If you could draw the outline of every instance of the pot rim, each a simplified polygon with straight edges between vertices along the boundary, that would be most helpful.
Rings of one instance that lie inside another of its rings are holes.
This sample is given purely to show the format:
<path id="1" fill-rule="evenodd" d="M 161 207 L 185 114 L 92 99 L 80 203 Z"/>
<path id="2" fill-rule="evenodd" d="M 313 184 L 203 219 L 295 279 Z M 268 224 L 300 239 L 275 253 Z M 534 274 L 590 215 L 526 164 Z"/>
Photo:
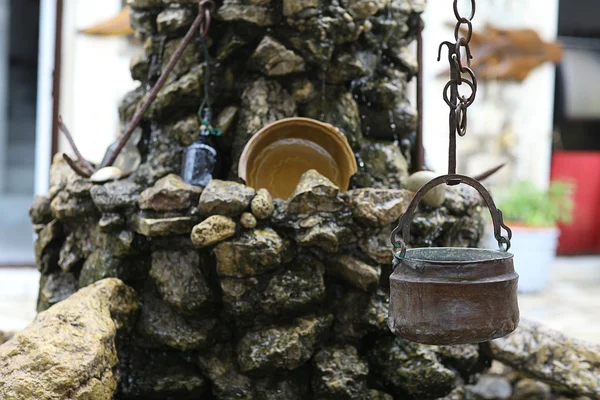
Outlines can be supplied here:
<path id="1" fill-rule="evenodd" d="M 238 177 L 242 179 L 247 183 L 248 160 L 255 143 L 266 133 L 281 125 L 285 125 L 299 123 L 306 125 L 319 126 L 330 132 L 334 138 L 339 141 L 349 163 L 346 167 L 350 167 L 349 176 L 355 175 L 358 171 L 358 167 L 355 156 L 351 149 L 346 136 L 337 128 L 330 124 L 310 118 L 302 117 L 291 117 L 277 120 L 263 127 L 254 134 L 246 144 L 239 159 L 238 168 Z"/>
<path id="2" fill-rule="evenodd" d="M 514 256 L 512 253 L 498 250 L 479 248 L 435 247 L 408 248 L 404 260 L 411 262 L 415 261 L 429 264 L 430 265 L 457 265 L 466 266 L 476 264 L 495 262 L 512 259 Z M 437 259 L 430 257 L 420 256 L 419 253 L 428 253 L 433 255 L 447 253 L 454 255 L 460 253 L 464 253 L 479 257 L 472 257 L 468 259 L 461 259 L 457 257 L 450 259 L 445 259 L 441 258 Z"/>

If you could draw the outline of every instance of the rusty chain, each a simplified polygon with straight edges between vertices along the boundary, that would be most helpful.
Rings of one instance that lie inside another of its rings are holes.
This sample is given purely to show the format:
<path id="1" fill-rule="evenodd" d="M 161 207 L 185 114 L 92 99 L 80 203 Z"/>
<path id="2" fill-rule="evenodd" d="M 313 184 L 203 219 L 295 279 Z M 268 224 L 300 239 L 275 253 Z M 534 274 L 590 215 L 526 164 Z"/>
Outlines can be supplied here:
<path id="1" fill-rule="evenodd" d="M 471 9 L 468 17 L 463 16 L 458 9 L 458 0 L 453 0 L 453 9 L 457 22 L 454 31 L 455 44 L 447 40 L 440 44 L 438 52 L 438 61 L 440 61 L 443 46 L 448 46 L 448 60 L 450 68 L 450 79 L 443 89 L 443 99 L 450 108 L 449 119 L 449 163 L 448 174 L 456 174 L 456 135 L 465 136 L 467 129 L 467 109 L 474 102 L 477 91 L 477 79 L 470 66 L 470 61 L 473 57 L 470 48 L 470 41 L 473 35 L 472 20 L 476 11 L 476 5 L 475 0 L 470 0 Z M 468 86 L 470 92 L 468 96 L 460 93 L 459 86 Z M 461 35 L 462 30 L 466 31 L 465 36 Z"/>

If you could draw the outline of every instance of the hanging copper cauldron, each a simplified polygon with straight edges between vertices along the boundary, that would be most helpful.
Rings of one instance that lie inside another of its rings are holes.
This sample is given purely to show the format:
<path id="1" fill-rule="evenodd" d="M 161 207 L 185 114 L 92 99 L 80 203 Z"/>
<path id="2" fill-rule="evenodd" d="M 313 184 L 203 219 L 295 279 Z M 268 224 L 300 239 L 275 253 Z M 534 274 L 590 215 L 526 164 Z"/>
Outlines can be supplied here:
<path id="1" fill-rule="evenodd" d="M 465 176 L 453 174 L 436 177 L 417 191 L 405 214 L 401 216 L 398 225 L 391 234 L 391 241 L 395 248 L 394 263 L 395 269 L 390 278 L 390 303 L 388 324 L 393 333 L 412 341 L 428 344 L 446 345 L 483 342 L 504 336 L 515 330 L 520 320 L 517 299 L 517 285 L 518 277 L 513 268 L 513 255 L 507 252 L 510 246 L 511 231 L 503 222 L 502 213 L 498 210 L 486 189 L 475 179 Z M 501 250 L 491 250 L 471 248 L 422 248 L 406 249 L 405 241 L 409 241 L 411 220 L 419 202 L 429 190 L 443 183 L 452 185 L 462 183 L 473 187 L 482 195 L 492 215 L 495 237 L 498 241 Z M 501 227 L 507 231 L 507 237 L 501 236 Z"/>

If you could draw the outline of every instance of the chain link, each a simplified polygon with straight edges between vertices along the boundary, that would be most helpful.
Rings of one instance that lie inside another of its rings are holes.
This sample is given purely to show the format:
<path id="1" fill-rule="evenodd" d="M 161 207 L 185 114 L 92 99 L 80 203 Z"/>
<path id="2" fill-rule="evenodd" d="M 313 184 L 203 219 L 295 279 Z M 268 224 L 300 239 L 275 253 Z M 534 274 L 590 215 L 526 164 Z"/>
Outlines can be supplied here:
<path id="1" fill-rule="evenodd" d="M 446 45 L 448 49 L 448 61 L 450 68 L 450 79 L 443 89 L 443 99 L 450 108 L 449 118 L 450 140 L 449 163 L 449 174 L 455 173 L 456 167 L 456 135 L 465 136 L 467 129 L 467 109 L 474 102 L 477 91 L 477 79 L 470 67 L 470 62 L 473 57 L 470 48 L 470 42 L 473 35 L 472 20 L 476 11 L 476 5 L 475 0 L 470 0 L 471 9 L 468 17 L 463 16 L 458 9 L 458 0 L 453 1 L 453 10 L 457 21 L 454 31 L 455 44 L 445 40 L 441 43 L 438 52 L 438 62 L 441 58 L 441 50 Z M 458 88 L 467 86 L 470 93 L 461 93 Z M 467 31 L 463 36 L 460 31 Z"/>

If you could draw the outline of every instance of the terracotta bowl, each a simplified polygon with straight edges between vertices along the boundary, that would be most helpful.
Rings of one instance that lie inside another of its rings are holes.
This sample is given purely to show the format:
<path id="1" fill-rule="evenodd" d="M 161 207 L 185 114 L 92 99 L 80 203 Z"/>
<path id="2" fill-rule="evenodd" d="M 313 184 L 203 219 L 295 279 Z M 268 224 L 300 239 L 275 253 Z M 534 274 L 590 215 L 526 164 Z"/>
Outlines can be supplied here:
<path id="1" fill-rule="evenodd" d="M 238 176 L 246 181 L 247 185 L 256 189 L 265 188 L 276 198 L 288 198 L 293 192 L 303 173 L 311 169 L 315 169 L 334 183 L 343 191 L 348 190 L 350 178 L 357 172 L 357 162 L 345 136 L 334 126 L 311 119 L 298 117 L 279 120 L 266 126 L 256 133 L 252 137 L 245 147 L 241 156 L 238 169 Z"/>

